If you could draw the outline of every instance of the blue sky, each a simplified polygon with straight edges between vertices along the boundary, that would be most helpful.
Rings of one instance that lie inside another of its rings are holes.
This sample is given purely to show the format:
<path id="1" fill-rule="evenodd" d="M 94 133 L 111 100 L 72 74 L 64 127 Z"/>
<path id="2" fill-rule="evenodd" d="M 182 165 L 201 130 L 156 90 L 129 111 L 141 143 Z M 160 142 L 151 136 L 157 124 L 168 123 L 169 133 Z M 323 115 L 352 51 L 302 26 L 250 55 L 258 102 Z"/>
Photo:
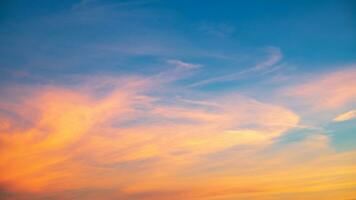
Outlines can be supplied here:
<path id="1" fill-rule="evenodd" d="M 13 1 L 0 2 L 0 120 L 0 141 L 9 148 L 0 150 L 4 158 L 0 160 L 0 195 L 20 199 L 29 194 L 38 199 L 54 198 L 59 199 L 89 190 L 84 199 L 107 198 L 138 199 L 142 197 L 149 199 L 163 199 L 170 195 L 185 195 L 189 199 L 231 199 L 242 198 L 261 199 L 270 197 L 276 199 L 321 199 L 324 192 L 337 200 L 354 196 L 351 186 L 355 176 L 356 63 L 356 1 L 301 1 L 254 0 L 250 1 L 179 1 L 147 0 L 113 1 L 86 0 L 78 1 Z M 302 183 L 313 185 L 314 181 L 321 184 L 318 188 L 306 186 L 305 190 L 295 191 Z M 255 173 L 259 174 L 257 179 L 270 188 L 248 181 Z M 29 165 L 28 170 L 6 167 L 5 162 L 14 166 Z M 286 179 L 277 181 L 271 177 L 280 177 L 284 170 L 287 174 Z M 332 185 L 327 185 L 334 177 L 343 180 Z M 77 176 L 69 177 L 70 171 L 80 171 Z M 205 184 L 213 180 L 219 180 L 216 185 Z M 307 174 L 300 179 L 292 174 Z M 308 173 L 320 169 L 320 174 Z M 202 195 L 201 190 L 213 190 Z M 240 191 L 256 191 L 247 194 Z M 240 186 L 235 180 L 242 180 Z M 102 191 L 109 191 L 106 197 Z M 101 183 L 95 181 L 99 176 Z"/>
<path id="2" fill-rule="evenodd" d="M 289 65 L 298 65 L 298 70 L 306 71 L 313 70 L 324 70 L 342 64 L 353 62 L 355 50 L 354 5 L 353 1 L 312 1 L 284 2 L 272 1 L 268 2 L 252 1 L 248 3 L 237 1 L 215 2 L 191 1 L 107 1 L 103 2 L 87 1 L 80 3 L 74 1 L 52 2 L 22 2 L 12 1 L 3 3 L 1 38 L 1 59 L 5 69 L 35 70 L 40 73 L 56 74 L 69 72 L 84 71 L 95 73 L 99 71 L 151 71 L 152 65 L 163 65 L 159 61 L 169 58 L 178 58 L 193 62 L 202 62 L 205 66 L 207 73 L 229 73 L 238 69 L 242 69 L 254 64 L 265 55 L 264 48 L 277 47 L 283 52 L 284 57 L 283 61 Z M 48 67 L 44 62 L 58 59 L 61 63 L 61 67 Z M 99 69 L 96 63 L 102 63 Z"/>

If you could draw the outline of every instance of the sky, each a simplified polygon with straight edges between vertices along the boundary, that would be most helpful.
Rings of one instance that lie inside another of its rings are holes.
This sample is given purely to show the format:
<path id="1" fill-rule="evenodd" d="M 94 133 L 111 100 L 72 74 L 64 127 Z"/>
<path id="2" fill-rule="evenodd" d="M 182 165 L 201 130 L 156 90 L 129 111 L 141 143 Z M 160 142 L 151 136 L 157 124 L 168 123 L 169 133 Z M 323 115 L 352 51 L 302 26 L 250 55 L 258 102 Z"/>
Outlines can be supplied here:
<path id="1" fill-rule="evenodd" d="M 232 1 L 144 0 L 116 1 L 82 0 L 46 1 L 6 0 L 0 2 L 0 199 L 9 200 L 79 199 L 138 200 L 237 200 L 321 199 L 352 200 L 356 195 L 356 1 L 337 0 L 293 1 L 272 0 Z"/>

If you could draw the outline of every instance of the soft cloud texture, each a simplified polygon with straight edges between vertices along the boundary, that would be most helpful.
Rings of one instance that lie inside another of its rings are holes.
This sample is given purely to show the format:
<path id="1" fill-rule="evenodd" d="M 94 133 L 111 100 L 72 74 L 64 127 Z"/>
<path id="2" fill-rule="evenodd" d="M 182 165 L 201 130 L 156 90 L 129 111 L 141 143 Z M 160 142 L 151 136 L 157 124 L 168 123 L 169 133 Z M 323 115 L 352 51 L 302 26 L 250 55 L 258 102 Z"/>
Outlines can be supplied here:
<path id="1" fill-rule="evenodd" d="M 175 66 L 179 68 L 188 69 L 192 69 L 200 67 L 202 65 L 196 64 L 195 64 L 184 62 L 180 60 L 170 59 L 171 60 L 167 60 L 167 63 Z"/>
<path id="2" fill-rule="evenodd" d="M 254 66 L 242 71 L 231 73 L 227 75 L 224 75 L 207 79 L 191 84 L 190 87 L 197 87 L 214 83 L 221 82 L 232 81 L 241 79 L 258 74 L 259 73 L 264 72 L 268 69 L 269 69 L 279 62 L 283 57 L 282 53 L 279 48 L 275 47 L 269 47 L 265 50 L 267 53 L 267 58 L 261 61 L 260 61 Z"/>
<path id="3" fill-rule="evenodd" d="M 333 121 L 338 122 L 346 121 L 351 120 L 355 118 L 356 118 L 356 110 L 351 110 L 351 111 L 344 113 L 341 114 L 337 116 L 333 119 Z"/>
<path id="4" fill-rule="evenodd" d="M 323 199 L 342 200 L 355 198 L 356 166 L 354 111 L 356 105 L 354 40 L 354 5 L 349 1 L 264 2 L 260 1 L 178 1 L 137 0 L 105 1 L 94 0 L 60 1 L 10 1 L 1 4 L 0 13 L 0 171 L 0 200 L 71 200 L 75 199 L 92 200 L 102 199 L 115 200 L 278 200 L 283 199 L 306 200 Z"/>
<path id="5" fill-rule="evenodd" d="M 252 69 L 250 70 L 255 71 L 257 71 L 264 70 L 264 69 L 272 66 L 276 64 L 280 61 L 281 61 L 283 57 L 282 53 L 280 49 L 275 47 L 270 47 L 265 50 L 269 53 L 269 57 L 266 60 L 259 63 Z"/>
<path id="6" fill-rule="evenodd" d="M 175 99 L 163 94 L 152 94 L 161 82 L 143 77 L 97 77 L 84 79 L 73 87 L 56 86 L 18 87 L 17 91 L 26 91 L 26 98 L 10 92 L 12 101 L 1 100 L 1 117 L 0 182 L 8 197 L 22 199 L 21 192 L 29 194 L 36 199 L 43 199 L 51 197 L 62 198 L 73 198 L 85 190 L 98 191 L 94 194 L 86 196 L 85 199 L 95 199 L 96 195 L 102 196 L 100 191 L 106 191 L 107 199 L 164 199 L 170 197 L 177 199 L 214 199 L 245 198 L 258 199 L 268 196 L 272 197 L 297 192 L 306 195 L 331 190 L 336 191 L 330 195 L 351 197 L 352 175 L 355 171 L 354 153 L 336 153 L 328 144 L 328 138 L 323 135 L 312 136 L 299 143 L 289 145 L 278 151 L 273 151 L 275 140 L 292 128 L 298 126 L 299 118 L 296 114 L 286 108 L 261 102 L 238 94 L 229 94 L 219 98 L 204 99 Z M 330 178 L 336 178 L 337 182 L 330 183 Z M 20 121 L 27 122 L 22 126 L 17 126 Z M 348 189 L 339 195 L 339 189 Z"/>
<path id="7" fill-rule="evenodd" d="M 335 109 L 345 105 L 349 103 L 355 102 L 356 98 L 356 70 L 354 64 L 348 68 L 333 72 L 316 76 L 310 80 L 292 87 L 287 88 L 282 92 L 287 96 L 297 98 L 302 104 L 310 106 L 314 109 Z"/>

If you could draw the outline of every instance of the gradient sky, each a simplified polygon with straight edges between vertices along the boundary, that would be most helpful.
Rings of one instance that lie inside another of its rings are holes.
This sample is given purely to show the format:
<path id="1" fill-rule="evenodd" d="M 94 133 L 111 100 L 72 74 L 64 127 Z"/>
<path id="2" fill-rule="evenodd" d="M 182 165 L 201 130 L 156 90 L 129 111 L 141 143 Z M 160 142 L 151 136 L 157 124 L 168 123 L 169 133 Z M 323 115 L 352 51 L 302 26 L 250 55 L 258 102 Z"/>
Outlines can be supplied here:
<path id="1" fill-rule="evenodd" d="M 183 1 L 143 0 L 121 1 L 84 0 L 80 1 L 5 1 L 0 2 L 0 199 L 13 200 L 42 199 L 181 200 L 234 200 L 321 199 L 350 200 L 356 197 L 356 1 L 301 1 L 256 1 Z"/>

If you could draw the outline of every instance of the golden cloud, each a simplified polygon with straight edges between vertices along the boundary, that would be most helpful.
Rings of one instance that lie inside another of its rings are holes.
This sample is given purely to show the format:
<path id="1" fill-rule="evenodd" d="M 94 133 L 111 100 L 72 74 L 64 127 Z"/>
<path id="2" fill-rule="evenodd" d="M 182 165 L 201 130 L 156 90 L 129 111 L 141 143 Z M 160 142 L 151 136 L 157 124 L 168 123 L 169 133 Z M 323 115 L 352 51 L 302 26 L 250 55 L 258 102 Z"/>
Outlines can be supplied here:
<path id="1" fill-rule="evenodd" d="M 276 151 L 275 140 L 292 128 L 298 126 L 299 117 L 287 108 L 260 102 L 250 98 L 234 94 L 208 100 L 181 100 L 172 98 L 168 95 L 154 93 L 157 85 L 154 79 L 138 78 L 104 78 L 88 79 L 77 86 L 69 88 L 63 86 L 25 87 L 26 95 L 11 94 L 9 98 L 1 101 L 0 147 L 0 182 L 4 190 L 20 195 L 13 197 L 21 199 L 21 193 L 29 194 L 38 199 L 49 197 L 64 198 L 85 191 L 98 191 L 84 199 L 104 198 L 109 199 L 181 199 L 231 199 L 247 197 L 254 198 L 270 197 L 295 193 L 314 195 L 319 192 L 330 191 L 338 198 L 351 196 L 351 187 L 355 180 L 355 153 L 336 153 L 328 144 L 327 136 L 311 137 L 300 143 L 286 146 Z M 107 191 L 105 195 L 97 197 L 100 191 Z"/>

